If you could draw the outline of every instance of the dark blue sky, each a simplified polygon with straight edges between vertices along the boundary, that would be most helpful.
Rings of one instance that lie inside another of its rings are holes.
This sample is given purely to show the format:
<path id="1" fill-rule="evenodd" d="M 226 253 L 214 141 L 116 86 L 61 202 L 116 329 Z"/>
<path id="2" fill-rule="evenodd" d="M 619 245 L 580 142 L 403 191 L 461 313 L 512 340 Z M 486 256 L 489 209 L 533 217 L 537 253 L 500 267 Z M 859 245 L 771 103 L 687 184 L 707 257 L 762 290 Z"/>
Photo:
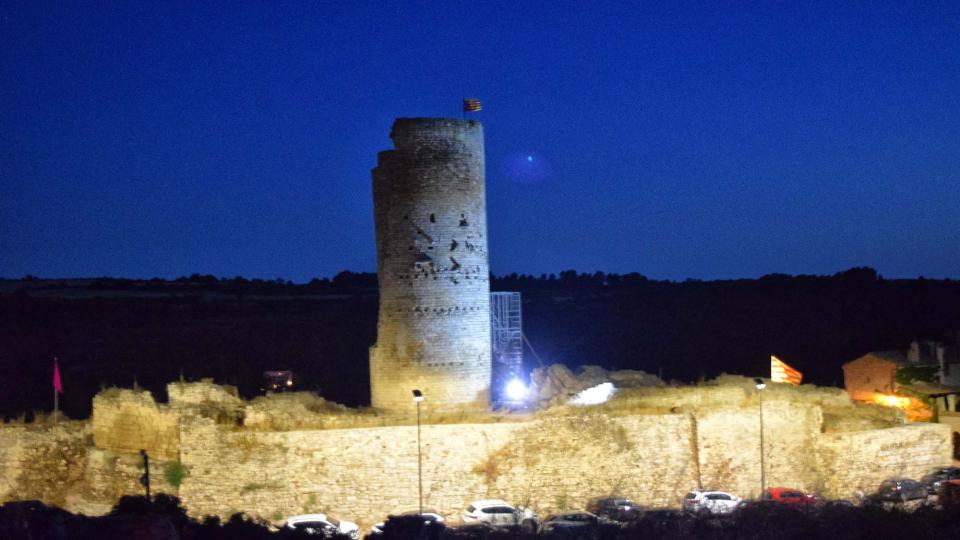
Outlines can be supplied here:
<path id="1" fill-rule="evenodd" d="M 304 280 L 348 270 L 374 271 L 375 255 L 369 172 L 379 150 L 388 149 L 391 121 L 400 116 L 458 116 L 462 96 L 482 98 L 487 147 L 487 186 L 491 268 L 496 274 L 577 271 L 639 272 L 658 279 L 754 277 L 773 272 L 823 274 L 867 264 L 888 277 L 960 277 L 960 5 L 957 1 L 744 3 L 602 2 L 472 2 L 200 3 L 10 2 L 0 3 L 0 275 L 174 277 L 191 273 Z"/>

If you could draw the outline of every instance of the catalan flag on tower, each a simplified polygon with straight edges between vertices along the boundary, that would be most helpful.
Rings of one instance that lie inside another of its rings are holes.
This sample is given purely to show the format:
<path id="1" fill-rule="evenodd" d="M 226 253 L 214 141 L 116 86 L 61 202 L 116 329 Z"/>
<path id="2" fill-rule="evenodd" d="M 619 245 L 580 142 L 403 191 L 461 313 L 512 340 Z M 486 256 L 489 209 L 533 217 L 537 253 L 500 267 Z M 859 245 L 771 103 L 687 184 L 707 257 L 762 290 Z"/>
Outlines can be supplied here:
<path id="1" fill-rule="evenodd" d="M 481 101 L 478 99 L 463 99 L 463 112 L 474 112 L 481 111 L 482 109 Z"/>
<path id="2" fill-rule="evenodd" d="M 771 382 L 788 383 L 795 385 L 800 385 L 802 378 L 802 373 L 793 368 L 782 361 L 775 356 L 771 355 Z"/>

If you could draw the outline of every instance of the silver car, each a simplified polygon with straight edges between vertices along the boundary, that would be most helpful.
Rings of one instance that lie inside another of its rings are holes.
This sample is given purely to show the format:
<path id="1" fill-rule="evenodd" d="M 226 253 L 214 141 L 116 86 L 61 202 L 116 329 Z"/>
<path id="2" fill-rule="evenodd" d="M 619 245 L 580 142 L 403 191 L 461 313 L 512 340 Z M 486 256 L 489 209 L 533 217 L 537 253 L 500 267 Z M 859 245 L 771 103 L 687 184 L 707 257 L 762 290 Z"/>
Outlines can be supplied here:
<path id="1" fill-rule="evenodd" d="M 740 497 L 730 493 L 721 491 L 691 491 L 684 496 L 683 505 L 684 510 L 690 512 L 701 515 L 720 515 L 733 513 L 742 501 Z"/>
<path id="2" fill-rule="evenodd" d="M 534 533 L 537 529 L 537 518 L 533 511 L 527 508 L 517 508 L 502 500 L 496 499 L 486 499 L 472 502 L 466 509 L 462 516 L 462 520 L 464 524 L 483 522 L 495 528 L 518 528 L 527 533 Z"/>

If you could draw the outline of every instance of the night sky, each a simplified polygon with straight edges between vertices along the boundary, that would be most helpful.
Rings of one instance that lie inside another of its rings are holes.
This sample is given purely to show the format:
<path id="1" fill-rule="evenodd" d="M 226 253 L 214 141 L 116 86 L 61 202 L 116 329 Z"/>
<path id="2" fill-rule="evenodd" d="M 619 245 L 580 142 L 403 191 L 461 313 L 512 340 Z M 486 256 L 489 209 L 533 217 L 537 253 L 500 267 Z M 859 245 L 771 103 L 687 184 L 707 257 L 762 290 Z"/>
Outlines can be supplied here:
<path id="1" fill-rule="evenodd" d="M 657 279 L 757 277 L 771 272 L 829 274 L 854 266 L 871 266 L 887 277 L 960 277 L 960 2 L 691 2 L 369 2 L 159 3 L 9 1 L 0 3 L 0 277 L 175 277 L 194 273 L 303 281 L 344 271 L 376 270 L 370 179 L 378 151 L 390 148 L 389 131 L 395 117 L 459 116 L 462 97 L 482 99 L 487 149 L 487 188 L 491 267 L 494 274 L 576 271 L 638 272 Z"/>

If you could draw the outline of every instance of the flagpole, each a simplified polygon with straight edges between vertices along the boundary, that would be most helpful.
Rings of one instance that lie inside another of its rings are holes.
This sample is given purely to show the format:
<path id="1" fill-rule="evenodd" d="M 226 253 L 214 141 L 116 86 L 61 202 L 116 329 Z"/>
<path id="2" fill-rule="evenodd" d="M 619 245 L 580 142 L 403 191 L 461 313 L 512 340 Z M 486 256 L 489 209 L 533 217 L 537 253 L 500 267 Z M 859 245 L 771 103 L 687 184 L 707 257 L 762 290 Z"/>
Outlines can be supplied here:
<path id="1" fill-rule="evenodd" d="M 59 418 L 58 395 L 61 389 L 59 379 L 58 357 L 54 357 L 53 387 L 54 401 L 54 424 L 58 426 Z"/>

